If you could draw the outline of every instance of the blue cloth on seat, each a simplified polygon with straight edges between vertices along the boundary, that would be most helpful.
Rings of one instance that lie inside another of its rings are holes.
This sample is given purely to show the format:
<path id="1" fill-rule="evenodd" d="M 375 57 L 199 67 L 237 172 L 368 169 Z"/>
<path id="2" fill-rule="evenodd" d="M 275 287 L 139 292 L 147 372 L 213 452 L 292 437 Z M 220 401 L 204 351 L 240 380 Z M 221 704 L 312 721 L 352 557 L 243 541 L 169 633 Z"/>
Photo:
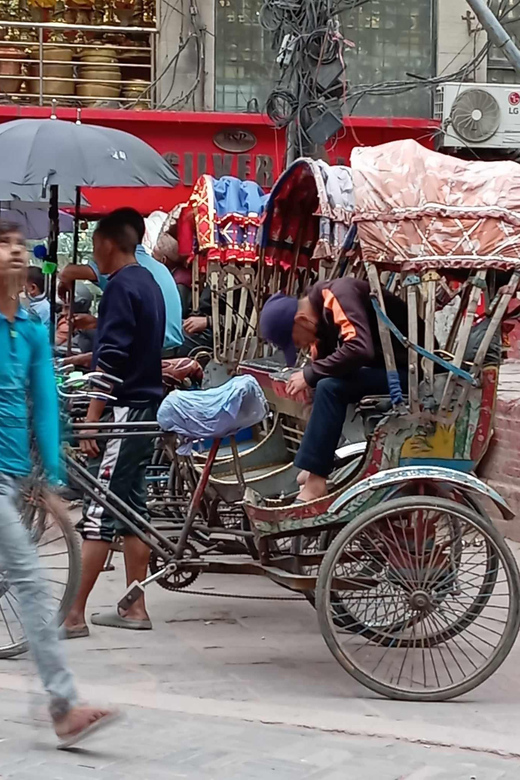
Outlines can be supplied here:
<path id="1" fill-rule="evenodd" d="M 216 214 L 220 219 L 229 214 L 239 214 L 246 216 L 251 213 L 261 215 L 269 197 L 256 182 L 239 180 L 235 177 L 224 176 L 219 179 L 212 179 Z"/>
<path id="2" fill-rule="evenodd" d="M 268 413 L 268 405 L 262 390 L 256 379 L 251 376 L 245 375 L 232 378 L 220 387 L 197 391 L 189 391 L 175 390 L 164 399 L 157 414 L 157 420 L 163 430 L 177 433 L 186 443 L 178 449 L 181 454 L 188 454 L 191 450 L 191 443 L 198 440 L 212 438 L 224 438 L 235 434 L 239 431 L 262 421 Z"/>

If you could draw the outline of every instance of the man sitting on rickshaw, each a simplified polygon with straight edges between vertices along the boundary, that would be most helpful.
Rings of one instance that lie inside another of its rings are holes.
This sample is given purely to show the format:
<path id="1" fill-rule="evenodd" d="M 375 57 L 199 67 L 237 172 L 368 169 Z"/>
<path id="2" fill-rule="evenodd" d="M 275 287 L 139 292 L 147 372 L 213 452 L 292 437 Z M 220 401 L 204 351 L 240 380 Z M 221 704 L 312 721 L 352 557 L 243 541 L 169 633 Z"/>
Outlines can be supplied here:
<path id="1" fill-rule="evenodd" d="M 288 366 L 295 366 L 298 349 L 311 350 L 311 358 L 302 369 L 292 374 L 287 386 L 287 395 L 294 397 L 311 388 L 315 388 L 311 415 L 294 463 L 301 471 L 301 488 L 298 501 L 307 502 L 327 495 L 327 478 L 333 469 L 335 452 L 339 443 L 348 405 L 359 401 L 366 395 L 386 395 L 389 391 L 376 314 L 371 302 L 368 282 L 348 277 L 314 284 L 300 300 L 278 292 L 266 302 L 260 316 L 260 335 L 283 350 Z M 407 334 L 407 308 L 404 302 L 386 291 L 384 297 L 387 314 L 401 332 Z M 403 390 L 407 389 L 407 351 L 392 337 L 397 366 Z"/>

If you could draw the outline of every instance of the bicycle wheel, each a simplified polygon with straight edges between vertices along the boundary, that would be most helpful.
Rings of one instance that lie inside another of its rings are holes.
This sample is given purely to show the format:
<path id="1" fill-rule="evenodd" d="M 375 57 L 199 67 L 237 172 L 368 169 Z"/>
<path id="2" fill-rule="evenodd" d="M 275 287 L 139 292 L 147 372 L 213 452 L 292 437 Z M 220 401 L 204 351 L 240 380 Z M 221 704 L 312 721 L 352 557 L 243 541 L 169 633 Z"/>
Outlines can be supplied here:
<path id="1" fill-rule="evenodd" d="M 81 574 L 81 555 L 78 536 L 68 516 L 57 499 L 53 495 L 49 499 L 48 504 L 44 506 L 40 487 L 33 486 L 29 491 L 21 493 L 20 518 L 27 528 L 38 551 L 41 569 L 41 574 L 52 600 L 58 611 L 58 621 L 62 623 L 76 596 Z M 11 658 L 27 651 L 27 645 L 22 624 L 17 594 L 10 584 L 7 575 L 0 571 L 0 658 Z"/>
<path id="2" fill-rule="evenodd" d="M 400 700 L 439 701 L 462 695 L 482 683 L 502 664 L 513 646 L 520 626 L 520 575 L 513 555 L 498 531 L 476 512 L 460 503 L 440 498 L 417 496 L 393 500 L 366 511 L 342 530 L 330 547 L 320 569 L 317 592 L 317 607 L 322 636 L 339 663 L 362 684 L 382 695 Z M 351 625 L 345 626 L 338 618 L 338 611 L 345 609 Z M 353 632 L 352 620 L 357 622 L 359 630 Z"/>

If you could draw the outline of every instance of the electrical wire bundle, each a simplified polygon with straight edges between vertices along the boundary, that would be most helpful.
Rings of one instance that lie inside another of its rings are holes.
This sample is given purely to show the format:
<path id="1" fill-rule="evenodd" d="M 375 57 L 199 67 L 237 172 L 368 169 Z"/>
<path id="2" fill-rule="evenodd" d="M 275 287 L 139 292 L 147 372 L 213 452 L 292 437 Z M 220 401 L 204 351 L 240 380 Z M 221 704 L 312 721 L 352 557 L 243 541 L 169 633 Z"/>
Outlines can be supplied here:
<path id="1" fill-rule="evenodd" d="M 272 45 L 277 54 L 280 76 L 275 87 L 267 99 L 266 112 L 277 128 L 284 128 L 292 123 L 296 131 L 290 143 L 293 157 L 304 154 L 316 146 L 316 135 L 312 130 L 327 113 L 332 120 L 341 121 L 342 107 L 346 100 L 345 61 L 345 51 L 349 44 L 341 35 L 338 13 L 364 3 L 369 0 L 265 0 L 260 13 L 260 22 L 263 28 L 272 34 Z"/>
<path id="2" fill-rule="evenodd" d="M 290 126 L 297 128 L 293 138 L 289 137 L 290 157 L 308 153 L 313 140 L 308 135 L 309 125 L 316 117 L 331 108 L 341 110 L 346 106 L 351 115 L 365 96 L 393 96 L 420 89 L 435 90 L 438 85 L 450 81 L 465 81 L 473 78 L 477 69 L 488 55 L 491 45 L 488 41 L 461 67 L 456 70 L 425 78 L 409 73 L 404 73 L 405 79 L 366 84 L 349 85 L 347 95 L 345 75 L 342 76 L 343 92 L 340 96 L 336 85 L 327 91 L 320 89 L 314 77 L 317 69 L 333 51 L 342 63 L 349 43 L 341 36 L 339 14 L 367 5 L 373 0 L 265 0 L 260 15 L 260 24 L 273 35 L 273 49 L 278 52 L 277 60 L 281 70 L 279 79 L 266 104 L 266 111 L 277 128 Z M 491 0 L 492 7 L 499 21 L 506 25 L 514 21 L 510 16 L 520 5 L 520 0 L 512 3 L 507 0 Z M 467 43 L 453 59 L 465 50 Z M 478 25 L 473 34 L 481 31 Z"/>

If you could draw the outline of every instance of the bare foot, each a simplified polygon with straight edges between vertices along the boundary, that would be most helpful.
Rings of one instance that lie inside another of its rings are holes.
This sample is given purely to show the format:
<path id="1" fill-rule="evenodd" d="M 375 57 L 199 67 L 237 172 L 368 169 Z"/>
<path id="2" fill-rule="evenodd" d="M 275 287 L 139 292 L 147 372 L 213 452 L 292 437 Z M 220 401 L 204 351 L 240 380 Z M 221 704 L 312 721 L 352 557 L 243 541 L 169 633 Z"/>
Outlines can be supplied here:
<path id="1" fill-rule="evenodd" d="M 298 496 L 299 501 L 304 502 L 312 501 L 327 496 L 327 487 L 326 478 L 316 475 L 310 473 Z"/>
<path id="2" fill-rule="evenodd" d="M 150 618 L 146 608 L 144 596 L 140 596 L 133 604 L 131 604 L 128 610 L 123 610 L 119 608 L 118 609 L 119 614 L 123 617 L 131 620 L 144 621 L 149 621 Z"/>
<path id="3" fill-rule="evenodd" d="M 118 715 L 118 711 L 110 708 L 99 708 L 87 706 L 78 706 L 72 708 L 64 717 L 53 720 L 56 735 L 59 737 L 62 745 L 66 744 L 68 746 L 73 744 L 86 735 L 87 731 L 91 731 L 96 724 L 100 726 L 104 722 L 112 721 Z"/>
<path id="4" fill-rule="evenodd" d="M 307 480 L 310 474 L 310 472 L 303 470 L 302 469 L 297 476 L 297 481 L 298 485 L 303 486 Z"/>

